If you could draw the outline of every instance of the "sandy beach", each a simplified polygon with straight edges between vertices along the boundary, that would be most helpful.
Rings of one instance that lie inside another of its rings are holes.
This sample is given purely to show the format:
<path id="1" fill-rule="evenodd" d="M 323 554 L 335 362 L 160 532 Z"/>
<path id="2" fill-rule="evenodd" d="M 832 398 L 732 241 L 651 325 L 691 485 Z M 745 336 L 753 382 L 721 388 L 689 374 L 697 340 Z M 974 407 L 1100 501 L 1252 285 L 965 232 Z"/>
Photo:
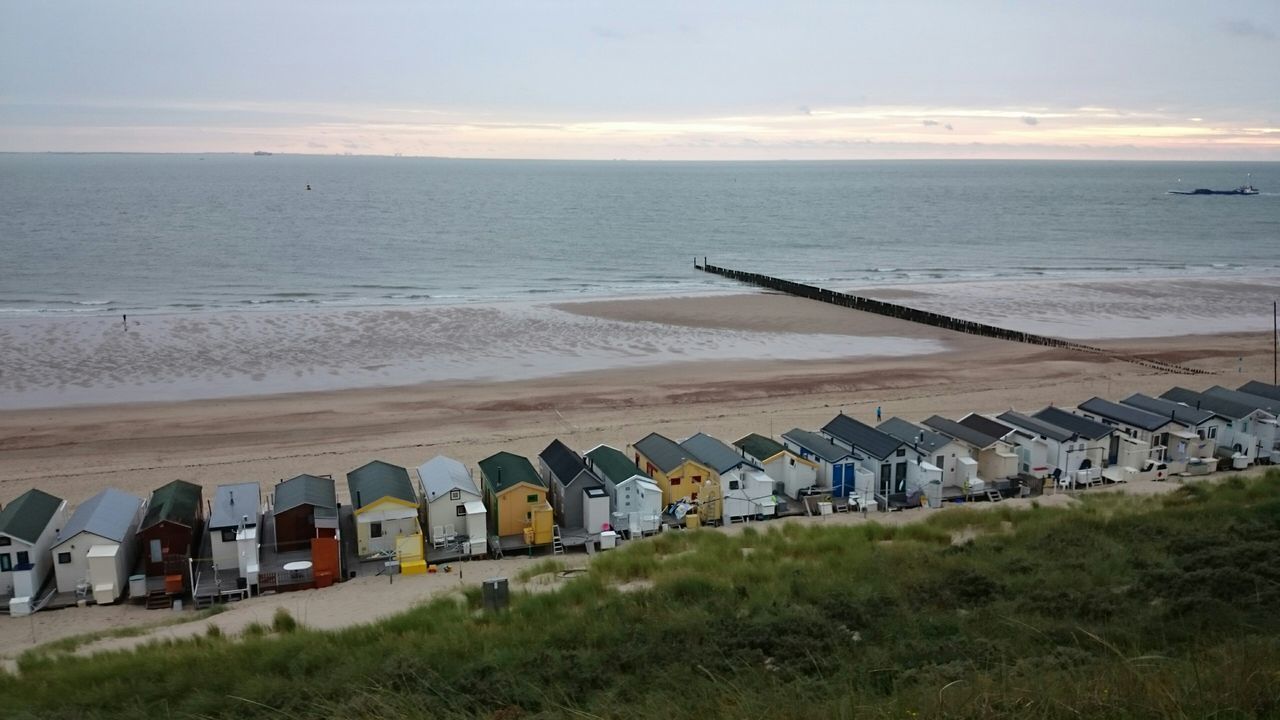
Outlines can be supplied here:
<path id="1" fill-rule="evenodd" d="M 645 361 L 585 369 L 550 359 L 533 374 L 504 380 L 440 379 L 415 384 L 190 400 L 13 409 L 0 412 L 0 503 L 36 486 L 77 504 L 106 486 L 142 495 L 177 477 L 213 488 L 220 483 L 258 481 L 267 492 L 275 482 L 304 472 L 338 477 L 339 500 L 346 502 L 345 473 L 375 457 L 411 468 L 440 453 L 469 464 L 501 449 L 533 456 L 555 437 L 581 449 L 603 442 L 622 447 L 657 429 L 676 438 L 702 430 L 730 441 L 749 432 L 777 435 L 793 427 L 818 428 L 840 410 L 871 421 L 876 407 L 908 419 L 1078 403 L 1094 395 L 1116 398 L 1135 392 L 1160 393 L 1174 384 L 1197 388 L 1271 378 L 1271 334 L 1248 332 L 1102 340 L 1110 348 L 1185 364 L 1212 372 L 1204 376 L 1163 376 L 1141 366 L 1074 353 L 955 334 L 788 297 L 754 294 L 665 299 L 585 302 L 536 311 L 541 317 L 557 317 L 567 342 L 608 344 L 610 333 L 574 341 L 576 330 L 603 322 L 626 333 L 649 333 L 655 342 L 709 343 L 702 351 L 658 357 L 645 350 Z M 384 588 L 362 588 L 366 580 L 325 591 L 252 601 L 214 619 L 228 630 L 265 618 L 281 604 L 319 628 L 337 625 L 357 607 L 377 607 L 389 614 L 459 580 L 443 575 Z M 31 621 L 0 621 L 0 653 L 10 654 L 58 636 L 157 620 L 156 615 L 132 608 L 106 607 L 40 613 Z M 170 356 L 143 354 L 139 365 L 115 369 L 142 377 L 164 374 Z M 518 346 L 540 327 L 503 326 L 507 343 Z M 405 345 L 379 336 L 388 326 L 367 329 L 367 348 Z M 474 564 L 465 573 L 518 573 L 518 566 Z M 318 359 L 357 352 L 320 343 Z M 297 363 L 298 344 L 282 359 L 265 352 L 264 362 Z M 827 355 L 808 346 L 835 339 L 839 354 Z M 30 365 L 53 364 L 53 374 L 71 372 L 46 356 L 35 356 Z M 182 362 L 218 364 L 197 350 Z M 76 341 L 54 337 L 48 341 L 75 349 Z M 209 340 L 214 351 L 231 352 L 221 340 Z M 171 322 L 193 325 L 210 321 L 190 317 Z M 12 403 L 14 385 L 5 384 L 4 397 Z M 415 321 L 407 316 L 394 321 L 409 328 Z M 267 322 L 266 314 L 242 322 Z"/>

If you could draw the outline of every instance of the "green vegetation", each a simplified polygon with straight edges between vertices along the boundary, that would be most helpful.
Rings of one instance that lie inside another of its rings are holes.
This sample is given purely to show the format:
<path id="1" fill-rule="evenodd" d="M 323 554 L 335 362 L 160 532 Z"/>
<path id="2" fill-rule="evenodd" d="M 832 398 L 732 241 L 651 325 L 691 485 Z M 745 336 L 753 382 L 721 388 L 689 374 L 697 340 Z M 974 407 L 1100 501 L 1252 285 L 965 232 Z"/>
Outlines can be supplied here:
<path id="1" fill-rule="evenodd" d="M 73 653 L 83 647 L 104 639 L 138 637 L 158 628 L 184 624 L 203 620 L 225 611 L 225 606 L 217 605 L 188 615 L 178 615 L 160 622 L 143 625 L 128 626 L 70 636 L 40 645 L 25 652 L 24 657 L 28 662 L 42 656 L 53 656 Z"/>
<path id="2" fill-rule="evenodd" d="M 514 595 L 510 611 L 495 616 L 479 611 L 479 591 L 441 599 L 380 623 L 341 631 L 246 632 L 243 639 L 204 636 L 87 658 L 30 654 L 20 661 L 21 677 L 0 677 L 0 704 L 6 717 L 197 717 L 670 718 L 674 717 L 1219 718 L 1280 716 L 1280 472 L 1260 478 L 1188 486 L 1161 498 L 1087 495 L 1079 508 L 955 510 L 909 526 L 780 524 L 731 535 L 710 531 L 671 533 L 597 557 L 586 575 L 566 582 L 560 591 Z"/>

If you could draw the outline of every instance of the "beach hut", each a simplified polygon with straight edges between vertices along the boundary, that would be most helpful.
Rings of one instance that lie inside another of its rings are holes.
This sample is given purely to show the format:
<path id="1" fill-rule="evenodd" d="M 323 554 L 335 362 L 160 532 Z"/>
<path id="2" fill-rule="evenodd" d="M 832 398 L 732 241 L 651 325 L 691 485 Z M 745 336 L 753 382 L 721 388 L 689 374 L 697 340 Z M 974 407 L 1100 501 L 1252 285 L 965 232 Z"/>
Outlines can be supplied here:
<path id="1" fill-rule="evenodd" d="M 589 496 L 583 491 L 593 487 L 603 489 L 601 481 L 588 467 L 584 459 L 557 438 L 551 442 L 538 456 L 539 473 L 549 491 L 549 500 L 554 510 L 557 523 L 564 529 L 585 529 L 590 533 L 599 533 L 603 529 L 587 522 L 583 506 Z M 607 493 L 598 496 L 607 498 Z"/>
<path id="2" fill-rule="evenodd" d="M 339 534 L 338 509 L 335 484 L 332 478 L 302 474 L 277 484 L 274 488 L 272 514 L 274 521 L 275 536 L 274 540 L 275 550 L 279 553 L 309 550 L 315 538 L 337 538 Z"/>
<path id="3" fill-rule="evenodd" d="M 427 536 L 434 550 L 454 546 L 464 557 L 480 557 L 487 552 L 488 516 L 479 487 L 469 471 L 460 461 L 444 456 L 437 456 L 418 467 L 418 471 L 421 493 L 426 511 L 426 526 Z"/>
<path id="4" fill-rule="evenodd" d="M 551 544 L 554 534 L 554 512 L 549 502 L 546 485 L 528 459 L 522 456 L 503 451 L 481 460 L 479 464 L 489 519 L 489 532 L 501 540 L 510 539 L 527 546 L 537 546 Z"/>
<path id="5" fill-rule="evenodd" d="M 162 588 L 147 587 L 151 592 L 159 596 L 182 594 L 185 582 L 190 582 L 190 562 L 205 519 L 201 486 L 176 479 L 154 491 L 149 500 L 147 509 L 137 533 L 144 559 L 144 573 L 149 578 L 163 578 Z M 166 605 L 148 602 L 148 606 L 162 607 Z"/>
<path id="6" fill-rule="evenodd" d="M 1210 411 L 1191 408 L 1172 401 L 1136 393 L 1122 400 L 1122 404 L 1173 420 L 1178 426 L 1169 430 L 1167 443 L 1171 457 L 1200 458 L 1215 458 L 1217 428 L 1223 421 Z"/>
<path id="7" fill-rule="evenodd" d="M 971 455 L 978 463 L 978 477 L 988 483 L 996 483 L 1016 477 L 1018 473 L 1018 456 L 1010 443 L 938 415 L 934 415 L 924 421 L 924 424 L 932 429 L 968 445 L 971 449 Z"/>
<path id="8" fill-rule="evenodd" d="M 1149 460 L 1156 462 L 1168 462 L 1181 463 L 1184 468 L 1187 457 L 1183 443 L 1184 453 L 1181 457 L 1169 454 L 1170 433 L 1185 430 L 1185 425 L 1166 415 L 1159 415 L 1127 405 L 1110 401 L 1096 396 L 1076 406 L 1078 412 L 1085 417 L 1118 428 L 1122 434 L 1146 444 L 1149 448 Z"/>
<path id="9" fill-rule="evenodd" d="M 891 495 L 904 495 L 919 489 L 920 464 L 922 455 L 913 445 L 841 413 L 822 428 L 822 433 L 836 443 L 852 450 L 861 458 L 859 464 L 871 473 L 875 484 L 871 491 L 886 499 Z"/>
<path id="10" fill-rule="evenodd" d="M 923 460 L 939 470 L 939 493 L 941 499 L 957 498 L 969 494 L 972 480 L 976 477 L 976 463 L 962 462 L 972 457 L 968 446 L 948 436 L 898 417 L 893 417 L 879 424 L 876 429 L 910 444 L 921 454 Z"/>
<path id="11" fill-rule="evenodd" d="M 418 501 L 406 468 L 376 459 L 346 474 L 355 522 L 357 541 L 357 555 L 362 559 L 395 557 L 401 560 L 403 549 L 417 542 L 417 553 L 410 553 L 410 558 L 422 555 L 422 537 L 418 518 L 419 512 Z M 406 544 L 401 542 L 401 538 L 407 538 Z"/>
<path id="12" fill-rule="evenodd" d="M 1101 470 L 1106 465 L 1115 428 L 1053 406 L 1050 406 L 1032 414 L 1033 418 L 1074 433 L 1079 439 L 1067 449 L 1067 464 L 1075 468 L 1072 482 L 1089 482 L 1101 476 Z"/>
<path id="13" fill-rule="evenodd" d="M 652 433 L 631 445 L 631 453 L 637 467 L 654 480 L 663 491 L 663 507 L 668 507 L 682 499 L 698 506 L 698 515 L 701 521 L 711 522 L 720 520 L 722 510 L 719 478 L 713 469 L 695 459 L 678 443 L 658 433 Z"/>
<path id="14" fill-rule="evenodd" d="M 59 593 L 75 593 L 77 597 L 90 598 L 97 604 L 109 604 L 119 599 L 128 588 L 128 579 L 137 555 L 137 529 L 144 505 L 143 499 L 114 489 L 105 489 L 79 506 L 59 532 L 51 551 L 57 587 Z"/>
<path id="15" fill-rule="evenodd" d="M 755 433 L 751 433 L 734 442 L 734 446 L 743 454 L 759 463 L 783 494 L 793 499 L 798 498 L 801 492 L 817 485 L 818 463 L 802 456 L 773 439 Z"/>
<path id="16" fill-rule="evenodd" d="M 220 574 L 233 574 L 244 581 L 244 587 L 251 588 L 257 585 L 260 562 L 259 539 L 258 529 L 260 525 L 262 503 L 259 483 L 254 482 L 221 485 L 216 488 L 208 521 L 210 544 L 210 554 L 215 570 Z"/>
<path id="17" fill-rule="evenodd" d="M 1219 427 L 1217 441 L 1218 447 L 1241 456 L 1250 464 L 1269 457 L 1267 449 L 1274 445 L 1276 416 L 1265 410 L 1249 403 L 1244 403 L 1216 394 L 1203 393 L 1180 387 L 1175 387 L 1161 394 L 1160 398 L 1180 403 L 1192 408 L 1212 412 L 1224 421 Z"/>
<path id="18" fill-rule="evenodd" d="M 1280 402 L 1280 385 L 1276 385 L 1258 381 L 1249 381 L 1237 388 L 1238 391 L 1275 400 Z"/>
<path id="19" fill-rule="evenodd" d="M 721 511 L 715 519 L 722 519 L 731 522 L 737 519 L 763 519 L 776 515 L 777 501 L 773 494 L 773 482 L 756 460 L 704 433 L 698 433 L 679 444 L 687 454 L 704 466 L 714 471 L 719 491 Z M 701 505 L 711 505 L 711 499 L 705 494 Z"/>
<path id="20" fill-rule="evenodd" d="M 67 524 L 67 506 L 65 501 L 37 489 L 31 489 L 16 498 L 0 511 L 0 597 L 8 598 L 7 603 L 10 615 L 26 615 L 32 612 L 47 581 L 52 564 L 50 550 L 56 540 L 58 531 Z"/>
<path id="21" fill-rule="evenodd" d="M 1078 450 L 1084 443 L 1076 433 L 1048 422 L 1011 410 L 997 416 L 1000 421 L 1024 431 L 1011 439 L 1027 452 L 1019 452 L 1020 465 L 1027 463 L 1021 470 L 1040 477 L 1052 476 L 1056 478 L 1073 475 L 1079 468 L 1086 455 Z"/>
<path id="22" fill-rule="evenodd" d="M 1265 396 L 1231 389 L 1220 386 L 1214 386 L 1203 392 L 1207 396 L 1228 400 L 1267 413 L 1266 417 L 1259 417 L 1255 425 L 1254 434 L 1259 438 L 1260 458 L 1271 462 L 1280 462 L 1280 426 L 1280 400 Z"/>
<path id="23" fill-rule="evenodd" d="M 627 533 L 628 537 L 634 537 L 658 531 L 663 505 L 662 490 L 652 478 L 640 471 L 624 453 L 608 445 L 599 445 L 586 453 L 585 458 L 589 467 L 601 480 L 610 500 L 611 522 L 614 528 Z"/>
<path id="24" fill-rule="evenodd" d="M 849 448 L 837 445 L 825 436 L 798 428 L 794 428 L 782 434 L 784 444 L 799 456 L 817 463 L 817 488 L 830 491 L 833 497 L 846 499 L 856 494 L 872 492 L 874 481 L 871 471 L 862 466 L 863 458 Z"/>

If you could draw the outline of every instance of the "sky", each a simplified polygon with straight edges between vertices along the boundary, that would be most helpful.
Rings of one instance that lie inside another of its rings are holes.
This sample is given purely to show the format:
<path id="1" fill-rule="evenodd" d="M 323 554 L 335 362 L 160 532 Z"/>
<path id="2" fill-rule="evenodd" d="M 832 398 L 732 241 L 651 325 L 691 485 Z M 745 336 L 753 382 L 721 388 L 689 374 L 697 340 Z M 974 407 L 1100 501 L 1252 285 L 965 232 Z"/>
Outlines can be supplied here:
<path id="1" fill-rule="evenodd" d="M 254 152 L 515 158 L 706 160 L 913 158 L 1016 158 L 1280 160 L 1280 0 L 1074 2 L 959 0 L 804 2 L 630 0 L 626 2 L 511 1 L 238 2 L 0 0 L 0 151 Z"/>

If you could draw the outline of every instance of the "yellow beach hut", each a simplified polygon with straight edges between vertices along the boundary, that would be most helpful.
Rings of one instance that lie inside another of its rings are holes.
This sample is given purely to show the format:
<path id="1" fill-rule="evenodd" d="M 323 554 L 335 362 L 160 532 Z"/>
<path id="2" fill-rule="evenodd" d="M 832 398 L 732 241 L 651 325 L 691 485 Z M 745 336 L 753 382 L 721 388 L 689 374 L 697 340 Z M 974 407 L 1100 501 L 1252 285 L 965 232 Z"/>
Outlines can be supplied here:
<path id="1" fill-rule="evenodd" d="M 553 535 L 553 512 L 547 498 L 547 488 L 528 458 L 507 452 L 500 452 L 482 460 L 479 464 L 489 519 L 490 533 L 500 538 L 521 537 L 525 545 L 533 546 L 551 544 Z"/>
<path id="2" fill-rule="evenodd" d="M 658 433 L 652 433 L 631 446 L 631 454 L 639 470 L 652 478 L 662 491 L 664 508 L 682 499 L 698 505 L 698 514 L 701 522 L 715 522 L 722 518 L 722 495 L 719 475 L 711 468 L 695 459 L 678 443 Z"/>
<path id="3" fill-rule="evenodd" d="M 401 561 L 401 570 L 407 574 L 418 571 L 415 564 L 422 561 L 422 534 L 418 520 L 419 512 L 418 501 L 406 469 L 383 461 L 373 461 L 347 474 L 348 487 L 356 525 L 357 553 L 361 558 L 380 557 L 395 557 Z"/>

